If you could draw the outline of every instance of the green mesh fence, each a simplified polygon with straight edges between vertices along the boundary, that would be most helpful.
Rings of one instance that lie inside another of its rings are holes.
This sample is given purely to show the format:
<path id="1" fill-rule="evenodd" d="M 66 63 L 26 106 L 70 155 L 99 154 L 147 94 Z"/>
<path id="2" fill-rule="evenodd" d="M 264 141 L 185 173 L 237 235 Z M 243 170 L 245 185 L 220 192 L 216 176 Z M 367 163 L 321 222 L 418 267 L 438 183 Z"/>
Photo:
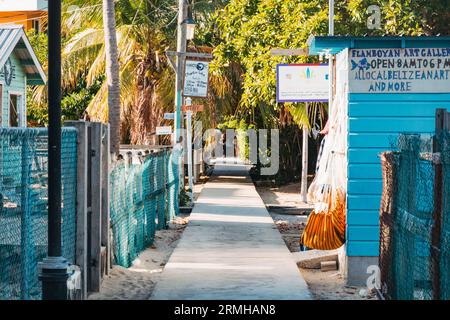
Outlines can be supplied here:
<path id="1" fill-rule="evenodd" d="M 111 198 L 110 202 L 111 214 L 111 223 L 113 235 L 113 247 L 115 262 L 124 267 L 129 267 L 138 254 L 153 243 L 156 231 L 166 228 L 169 221 L 173 219 L 179 212 L 178 203 L 179 178 L 177 158 L 168 150 L 148 155 L 143 164 L 134 164 L 127 166 L 121 163 L 111 172 Z"/>
<path id="2" fill-rule="evenodd" d="M 449 254 L 450 232 L 450 147 L 450 137 L 447 132 L 440 136 L 434 138 L 430 135 L 400 135 L 398 143 L 398 152 L 387 152 L 382 155 L 383 173 L 383 192 L 380 215 L 381 227 L 380 261 L 382 292 L 387 299 L 416 300 L 450 299 L 450 259 Z M 437 143 L 442 147 L 440 155 L 433 153 L 433 143 Z M 442 203 L 442 209 L 440 209 L 438 203 Z"/>
<path id="3" fill-rule="evenodd" d="M 450 133 L 445 132 L 441 138 L 441 157 L 443 172 L 443 186 L 442 190 L 443 198 L 443 207 L 442 228 L 441 235 L 440 258 L 440 293 L 441 299 L 450 300 Z"/>
<path id="4" fill-rule="evenodd" d="M 0 174 L 1 178 L 0 187 L 0 299 L 41 299 L 41 286 L 38 277 L 37 264 L 47 255 L 47 176 L 48 163 L 47 144 L 48 137 L 47 129 L 36 129 L 2 128 L 0 132 Z M 62 135 L 62 242 L 63 256 L 73 263 L 75 258 L 76 224 L 77 135 L 76 128 L 63 128 Z"/>

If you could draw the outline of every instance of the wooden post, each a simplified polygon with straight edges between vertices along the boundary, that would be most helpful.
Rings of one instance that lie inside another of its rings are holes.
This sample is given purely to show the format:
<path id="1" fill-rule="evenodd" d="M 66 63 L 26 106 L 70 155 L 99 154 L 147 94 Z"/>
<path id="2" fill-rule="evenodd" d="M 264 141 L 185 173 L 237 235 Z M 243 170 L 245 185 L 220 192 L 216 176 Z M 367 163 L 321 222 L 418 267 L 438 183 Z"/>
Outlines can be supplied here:
<path id="1" fill-rule="evenodd" d="M 433 223 L 431 234 L 431 247 L 432 269 L 432 284 L 433 300 L 439 300 L 441 296 L 440 287 L 440 254 L 439 250 L 441 250 L 441 233 L 443 210 L 443 175 L 441 157 L 441 145 L 439 139 L 440 135 L 446 126 L 447 111 L 444 109 L 436 109 L 436 125 L 435 136 L 433 142 L 433 160 L 435 173 L 434 176 L 434 200 Z"/>
<path id="2" fill-rule="evenodd" d="M 66 121 L 63 126 L 70 127 L 75 127 L 77 131 L 77 194 L 76 221 L 76 249 L 75 264 L 80 267 L 82 278 L 82 299 L 87 299 L 88 291 L 88 275 L 89 271 L 88 258 L 88 167 L 89 163 L 88 136 L 88 129 L 89 123 L 84 121 Z"/>
<path id="3" fill-rule="evenodd" d="M 307 126 L 303 126 L 303 135 L 302 156 L 302 167 L 301 188 L 301 193 L 302 201 L 307 204 L 307 189 L 308 167 L 308 142 L 309 130 L 305 127 Z M 308 112 L 309 105 L 307 101 L 305 104 L 306 112 L 307 114 Z"/>
<path id="4" fill-rule="evenodd" d="M 91 274 L 89 287 L 91 292 L 99 292 L 101 281 L 101 253 L 102 211 L 102 184 L 101 180 L 103 175 L 102 156 L 102 134 L 103 132 L 101 123 L 91 123 L 92 128 L 91 143 L 91 157 L 90 162 L 91 170 L 91 199 L 90 242 L 90 266 Z"/>
<path id="5" fill-rule="evenodd" d="M 101 181 L 102 193 L 102 210 L 101 233 L 101 245 L 105 247 L 106 253 L 105 270 L 105 274 L 108 275 L 111 267 L 110 260 L 111 256 L 110 233 L 110 188 L 110 179 L 109 181 L 110 173 L 111 154 L 110 151 L 110 128 L 109 124 L 107 124 L 102 126 L 103 130 L 102 149 L 102 177 Z"/>

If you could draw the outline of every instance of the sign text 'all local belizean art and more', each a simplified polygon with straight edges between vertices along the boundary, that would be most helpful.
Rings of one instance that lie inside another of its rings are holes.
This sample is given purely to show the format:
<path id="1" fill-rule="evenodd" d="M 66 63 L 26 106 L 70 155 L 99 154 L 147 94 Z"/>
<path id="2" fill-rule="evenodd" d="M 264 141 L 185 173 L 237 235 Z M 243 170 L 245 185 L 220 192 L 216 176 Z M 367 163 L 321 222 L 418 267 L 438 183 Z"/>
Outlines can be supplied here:
<path id="1" fill-rule="evenodd" d="M 209 63 L 200 61 L 191 61 L 187 60 L 185 67 L 185 73 L 184 90 L 183 95 L 187 97 L 207 97 L 208 92 L 209 70 Z"/>
<path id="2" fill-rule="evenodd" d="M 277 102 L 327 102 L 329 97 L 329 70 L 328 65 L 324 64 L 279 64 L 277 67 Z"/>
<path id="3" fill-rule="evenodd" d="M 351 49 L 349 55 L 349 69 L 350 67 L 349 89 L 350 93 L 446 93 L 450 92 L 450 48 L 407 48 L 403 49 Z"/>

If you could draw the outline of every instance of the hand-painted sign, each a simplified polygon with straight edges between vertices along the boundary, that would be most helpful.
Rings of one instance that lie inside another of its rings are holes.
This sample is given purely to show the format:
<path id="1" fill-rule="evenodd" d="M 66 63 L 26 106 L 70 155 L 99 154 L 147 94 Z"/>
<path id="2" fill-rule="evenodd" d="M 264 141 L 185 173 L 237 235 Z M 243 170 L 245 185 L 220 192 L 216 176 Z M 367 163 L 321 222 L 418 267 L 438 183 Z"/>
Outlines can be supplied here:
<path id="1" fill-rule="evenodd" d="M 193 61 L 186 61 L 185 70 L 184 90 L 183 94 L 184 96 L 199 97 L 207 97 L 208 90 L 209 70 L 209 62 Z"/>
<path id="2" fill-rule="evenodd" d="M 160 127 L 157 127 L 156 130 L 156 135 L 160 136 L 161 135 L 171 135 L 172 133 L 172 127 L 170 126 L 164 126 Z"/>
<path id="3" fill-rule="evenodd" d="M 349 53 L 349 91 L 352 93 L 450 93 L 450 48 L 410 48 L 402 49 L 396 48 L 394 49 L 352 49 Z"/>
<path id="4" fill-rule="evenodd" d="M 277 67 L 277 102 L 327 102 L 329 97 L 329 74 L 328 65 L 324 64 L 279 64 Z"/>
<path id="5" fill-rule="evenodd" d="M 186 106 L 188 105 L 184 105 L 181 107 L 181 111 L 184 112 L 190 111 L 195 113 L 196 112 L 203 112 L 204 110 L 204 106 L 202 105 L 194 105 Z"/>

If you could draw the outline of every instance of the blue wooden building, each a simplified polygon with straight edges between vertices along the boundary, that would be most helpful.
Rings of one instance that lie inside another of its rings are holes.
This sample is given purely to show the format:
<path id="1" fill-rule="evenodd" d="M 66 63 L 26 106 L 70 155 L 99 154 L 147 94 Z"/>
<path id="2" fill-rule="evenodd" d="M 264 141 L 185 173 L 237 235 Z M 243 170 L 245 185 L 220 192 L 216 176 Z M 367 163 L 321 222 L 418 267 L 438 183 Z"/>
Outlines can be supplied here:
<path id="1" fill-rule="evenodd" d="M 0 24 L 0 96 L 1 106 L 0 111 L 1 127 L 27 127 L 26 107 L 27 103 L 26 98 L 26 89 L 28 85 L 43 85 L 46 81 L 46 76 L 24 31 L 22 25 L 6 25 Z"/>
<path id="2" fill-rule="evenodd" d="M 396 147 L 398 133 L 435 133 L 435 109 L 440 108 L 450 109 L 450 37 L 380 37 L 316 36 L 309 39 L 309 55 L 317 55 L 327 53 L 334 55 L 335 76 L 333 90 L 335 95 L 341 94 L 345 96 L 346 104 L 340 111 L 346 122 L 346 132 L 341 136 L 346 146 L 347 170 L 346 174 L 347 186 L 347 242 L 340 258 L 342 268 L 346 275 L 349 284 L 365 284 L 369 275 L 367 271 L 368 266 L 378 264 L 379 246 L 379 212 L 382 188 L 382 174 L 379 153 Z"/>

